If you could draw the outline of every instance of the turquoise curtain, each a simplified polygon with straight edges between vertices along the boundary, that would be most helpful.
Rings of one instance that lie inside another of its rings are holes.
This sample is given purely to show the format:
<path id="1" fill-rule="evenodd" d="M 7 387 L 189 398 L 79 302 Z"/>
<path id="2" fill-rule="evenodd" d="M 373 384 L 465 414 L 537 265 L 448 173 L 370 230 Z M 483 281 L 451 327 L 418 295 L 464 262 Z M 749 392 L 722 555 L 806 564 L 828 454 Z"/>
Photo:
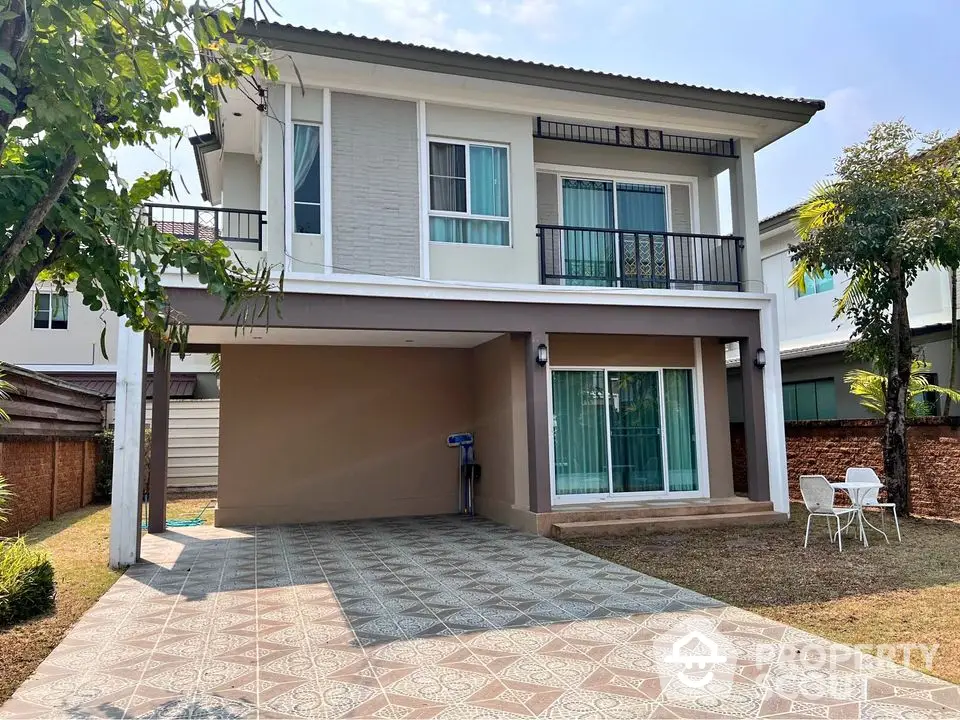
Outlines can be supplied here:
<path id="1" fill-rule="evenodd" d="M 507 217 L 509 205 L 507 152 L 506 148 L 477 145 L 471 145 L 469 149 L 470 155 L 470 174 L 471 214 L 501 217 Z"/>
<path id="2" fill-rule="evenodd" d="M 602 371 L 555 371 L 551 373 L 552 385 L 554 440 L 554 463 L 557 495 L 593 493 L 605 493 L 609 492 L 606 413 L 604 398 L 604 376 Z"/>
<path id="3" fill-rule="evenodd" d="M 616 285 L 616 248 L 614 233 L 565 230 L 563 240 L 565 274 L 573 277 L 565 282 L 572 285 L 607 286 Z M 612 229 L 614 225 L 614 191 L 612 182 L 570 179 L 562 180 L 563 224 L 569 226 L 604 229 Z"/>
<path id="4" fill-rule="evenodd" d="M 641 492 L 662 491 L 664 486 L 660 424 L 659 378 L 657 371 L 627 372 L 610 371 L 608 375 L 609 381 L 610 427 L 614 492 Z"/>
<path id="5" fill-rule="evenodd" d="M 656 186 L 636 184 L 617 183 L 617 200 L 618 225 L 620 229 L 631 230 L 639 230 L 651 232 L 663 232 L 667 231 L 665 188 L 661 186 Z"/>
<path id="6" fill-rule="evenodd" d="M 505 246 L 509 245 L 509 221 L 481 220 L 471 220 L 462 218 L 434 217 L 429 218 L 430 228 L 430 239 L 434 242 L 465 243 L 486 245 Z"/>
<path id="7" fill-rule="evenodd" d="M 699 489 L 698 474 L 692 371 L 685 369 L 665 369 L 663 373 L 664 385 L 669 484 L 669 491 L 694 491 Z"/>

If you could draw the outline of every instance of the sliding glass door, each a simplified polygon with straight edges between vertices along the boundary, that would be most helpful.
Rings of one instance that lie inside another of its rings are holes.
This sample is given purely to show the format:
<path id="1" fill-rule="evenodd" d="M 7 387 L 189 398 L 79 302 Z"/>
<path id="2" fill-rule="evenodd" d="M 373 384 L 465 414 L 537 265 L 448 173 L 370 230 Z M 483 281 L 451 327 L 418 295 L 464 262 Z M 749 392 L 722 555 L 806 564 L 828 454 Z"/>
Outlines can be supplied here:
<path id="1" fill-rule="evenodd" d="M 695 493 L 699 491 L 697 436 L 695 413 L 693 371 L 687 368 L 630 370 L 598 369 L 553 370 L 551 374 L 555 495 L 570 500 L 593 500 L 673 493 Z"/>
<path id="2" fill-rule="evenodd" d="M 564 271 L 568 284 L 599 286 L 616 286 L 623 275 L 623 283 L 636 287 L 638 273 L 653 277 L 666 276 L 666 236 L 659 234 L 668 231 L 666 186 L 601 180 L 562 178 L 561 183 L 562 224 L 573 229 L 565 231 L 562 248 Z M 610 232 L 615 230 L 646 231 L 642 234 Z M 619 248 L 621 240 L 624 245 L 622 255 Z M 628 267 L 620 268 L 621 261 Z"/>

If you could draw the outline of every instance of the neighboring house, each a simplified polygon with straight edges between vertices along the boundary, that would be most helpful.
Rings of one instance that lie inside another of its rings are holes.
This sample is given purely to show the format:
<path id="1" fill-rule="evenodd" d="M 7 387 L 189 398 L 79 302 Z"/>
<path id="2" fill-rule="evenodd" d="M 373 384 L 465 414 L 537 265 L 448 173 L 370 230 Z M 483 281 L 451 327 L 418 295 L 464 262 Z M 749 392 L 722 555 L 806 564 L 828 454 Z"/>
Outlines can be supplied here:
<path id="1" fill-rule="evenodd" d="M 789 246 L 799 242 L 793 222 L 796 206 L 761 221 L 760 226 L 763 278 L 766 291 L 777 295 L 784 410 L 785 420 L 840 419 L 868 418 L 870 414 L 850 392 L 843 378 L 850 369 L 867 366 L 848 360 L 846 350 L 853 328 L 845 316 L 834 320 L 835 300 L 842 294 L 849 280 L 848 275 L 838 274 L 807 282 L 804 295 L 786 285 L 794 267 Z M 931 382 L 947 385 L 950 369 L 950 294 L 949 271 L 932 267 L 920 273 L 909 290 L 908 309 L 918 355 L 932 364 L 930 371 Z M 742 418 L 742 409 L 736 392 L 731 392 L 731 414 L 734 421 Z M 739 370 L 730 370 L 731 386 L 738 387 Z M 739 365 L 737 353 L 732 350 L 728 355 L 728 365 Z M 932 403 L 939 409 L 939 399 L 932 399 Z"/>
<path id="2" fill-rule="evenodd" d="M 110 398 L 115 397 L 118 317 L 108 310 L 94 311 L 84 306 L 80 294 L 69 290 L 60 295 L 51 284 L 41 282 L 0 328 L 0 362 L 23 367 L 98 392 Z M 193 354 L 180 361 L 179 356 L 172 361 L 176 381 L 170 385 L 173 398 L 215 398 L 218 394 L 215 374 L 211 370 L 209 354 Z M 101 334 L 105 328 L 107 356 L 102 353 Z M 148 386 L 148 397 L 152 395 L 152 387 Z"/>
<path id="3" fill-rule="evenodd" d="M 648 500 L 676 501 L 654 512 L 683 515 L 705 505 L 740 507 L 732 521 L 788 509 L 775 303 L 763 290 L 754 158 L 756 151 L 807 123 L 823 102 L 753 95 L 449 51 L 269 23 L 242 28 L 277 50 L 281 82 L 269 85 L 263 114 L 229 89 L 209 135 L 193 139 L 206 199 L 225 210 L 152 206 L 150 219 L 193 235 L 217 234 L 250 263 L 262 259 L 287 269 L 282 307 L 267 328 L 238 333 L 218 302 L 189 278 L 169 275 L 171 304 L 191 322 L 191 343 L 222 352 L 218 526 L 457 512 L 457 452 L 445 446 L 448 433 L 471 431 L 483 471 L 476 502 L 480 514 L 538 533 L 572 521 L 609 522 L 642 511 Z M 130 562 L 134 553 L 141 338 L 121 333 L 117 430 L 124 444 L 115 469 L 113 563 Z M 724 346 L 732 341 L 757 361 L 743 384 L 750 502 L 734 498 Z M 719 234 L 717 175 L 730 172 L 733 236 Z M 162 496 L 157 492 L 150 525 L 162 529 Z M 163 475 L 155 443 L 151 484 Z"/>

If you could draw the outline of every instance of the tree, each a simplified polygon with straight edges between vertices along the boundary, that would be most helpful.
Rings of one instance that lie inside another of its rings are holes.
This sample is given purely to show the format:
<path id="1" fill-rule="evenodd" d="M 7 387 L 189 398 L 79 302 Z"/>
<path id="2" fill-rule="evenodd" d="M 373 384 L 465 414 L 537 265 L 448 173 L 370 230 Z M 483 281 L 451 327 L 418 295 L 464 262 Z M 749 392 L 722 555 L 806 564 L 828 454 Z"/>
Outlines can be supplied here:
<path id="1" fill-rule="evenodd" d="M 796 214 L 799 243 L 791 248 L 795 267 L 788 284 L 803 289 L 806 275 L 822 276 L 825 271 L 848 274 L 850 280 L 837 303 L 837 316 L 845 314 L 854 326 L 850 355 L 873 364 L 886 378 L 884 409 L 884 468 L 889 496 L 901 512 L 909 512 L 908 462 L 906 429 L 907 403 L 912 364 L 914 359 L 907 305 L 908 290 L 920 271 L 932 265 L 957 267 L 960 242 L 960 175 L 956 156 L 946 163 L 945 158 L 928 152 L 941 142 L 938 136 L 922 137 L 902 122 L 877 124 L 863 142 L 846 148 L 836 164 L 834 181 L 817 186 Z"/>
<path id="2" fill-rule="evenodd" d="M 907 388 L 907 403 L 906 407 L 907 417 L 919 417 L 933 414 L 934 409 L 924 396 L 930 393 L 943 396 L 948 400 L 960 401 L 960 392 L 950 388 L 931 384 L 925 375 L 932 367 L 931 363 L 921 360 L 913 360 L 910 378 Z M 861 405 L 868 410 L 882 417 L 885 413 L 887 380 L 886 376 L 866 370 L 851 370 L 844 376 L 844 380 L 850 387 L 851 393 L 860 398 Z"/>
<path id="3" fill-rule="evenodd" d="M 259 82 L 278 77 L 265 48 L 252 41 L 234 37 L 233 32 L 246 10 L 244 2 L 225 2 L 214 7 L 197 3 L 189 7 L 181 0 L 0 0 L 0 251 L 0 323 L 6 320 L 27 296 L 41 272 L 60 286 L 73 281 L 85 304 L 95 311 L 107 306 L 135 329 L 149 331 L 155 342 L 185 344 L 187 328 L 169 309 L 161 277 L 168 269 L 196 274 L 209 291 L 225 300 L 225 313 L 238 313 L 243 322 L 268 321 L 275 284 L 266 263 L 248 269 L 220 242 L 177 239 L 143 223 L 138 209 L 143 202 L 162 193 L 176 193 L 170 169 L 147 175 L 127 185 L 119 176 L 110 152 L 123 145 L 151 147 L 163 138 L 180 137 L 181 129 L 167 125 L 164 114 L 182 104 L 198 115 L 213 117 L 222 88 L 239 88 L 262 112 L 265 92 Z"/>

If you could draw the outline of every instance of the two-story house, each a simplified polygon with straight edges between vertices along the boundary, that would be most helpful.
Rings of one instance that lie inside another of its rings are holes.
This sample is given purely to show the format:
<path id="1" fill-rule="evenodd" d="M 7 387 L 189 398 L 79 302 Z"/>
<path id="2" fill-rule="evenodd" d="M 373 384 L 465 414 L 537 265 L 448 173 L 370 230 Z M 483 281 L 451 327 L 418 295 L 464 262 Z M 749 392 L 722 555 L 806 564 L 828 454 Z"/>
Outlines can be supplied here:
<path id="1" fill-rule="evenodd" d="M 851 392 L 843 378 L 849 370 L 868 366 L 851 360 L 846 352 L 853 329 L 846 317 L 834 318 L 836 300 L 848 285 L 849 277 L 842 273 L 807 282 L 804 294 L 786 285 L 794 266 L 789 247 L 799 242 L 793 222 L 797 207 L 791 207 L 760 222 L 761 263 L 765 291 L 777 294 L 778 319 L 783 387 L 784 417 L 786 421 L 871 418 L 871 415 Z M 950 321 L 951 310 L 949 272 L 942 268 L 930 268 L 920 273 L 909 289 L 908 310 L 918 356 L 931 364 L 928 375 L 933 384 L 948 384 L 951 358 Z M 731 416 L 738 421 L 741 415 L 738 392 L 730 392 Z M 940 411 L 940 399 L 934 396 L 929 399 L 930 412 L 934 415 Z M 738 387 L 739 371 L 731 370 L 731 388 Z M 739 365 L 739 360 L 734 351 L 728 358 L 730 365 Z"/>
<path id="2" fill-rule="evenodd" d="M 776 299 L 763 291 L 754 153 L 807 122 L 824 103 L 726 91 L 443 50 L 263 22 L 242 28 L 276 50 L 281 81 L 269 86 L 262 113 L 238 93 L 228 92 L 210 133 L 193 141 L 207 198 L 217 209 L 152 207 L 150 219 L 191 234 L 221 237 L 248 260 L 264 259 L 287 270 L 281 314 L 267 328 L 239 334 L 220 304 L 190 278 L 169 277 L 171 302 L 191 324 L 191 349 L 222 354 L 218 526 L 458 512 L 458 454 L 445 444 L 449 433 L 472 431 L 482 472 L 476 499 L 479 514 L 541 534 L 571 523 L 626 523 L 652 511 L 666 521 L 704 510 L 744 521 L 788 512 Z M 130 562 L 135 548 L 142 338 L 121 335 L 113 561 Z M 724 346 L 733 341 L 750 361 L 741 386 L 746 423 L 749 499 L 734 497 Z M 719 233 L 717 175 L 730 172 L 733 236 Z M 163 438 L 154 420 L 152 484 L 162 479 Z"/>

